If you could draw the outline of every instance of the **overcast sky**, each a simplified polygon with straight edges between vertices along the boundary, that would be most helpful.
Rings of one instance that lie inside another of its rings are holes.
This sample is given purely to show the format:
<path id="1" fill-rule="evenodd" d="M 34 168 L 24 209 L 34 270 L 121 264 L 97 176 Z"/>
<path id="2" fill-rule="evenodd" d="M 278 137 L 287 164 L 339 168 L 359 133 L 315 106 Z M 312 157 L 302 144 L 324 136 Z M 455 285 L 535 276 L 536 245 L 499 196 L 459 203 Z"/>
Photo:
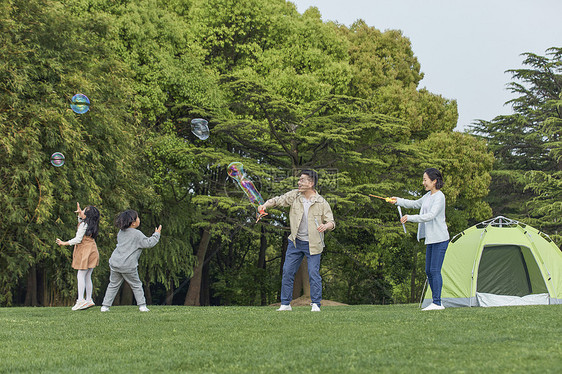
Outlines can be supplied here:
<path id="1" fill-rule="evenodd" d="M 514 97 L 506 88 L 506 84 L 511 81 L 511 75 L 505 70 L 521 68 L 523 59 L 520 53 L 527 52 L 543 55 L 548 47 L 562 47 L 562 0 L 345 0 L 291 0 L 301 14 L 312 5 L 318 8 L 324 21 L 334 21 L 349 26 L 357 19 L 363 19 L 367 24 L 380 30 L 397 29 L 410 39 L 413 51 L 421 65 L 421 70 L 425 75 L 419 86 L 449 99 L 457 99 L 459 115 L 457 130 L 462 130 L 476 119 L 490 120 L 499 115 L 512 113 L 511 107 L 503 104 Z"/>

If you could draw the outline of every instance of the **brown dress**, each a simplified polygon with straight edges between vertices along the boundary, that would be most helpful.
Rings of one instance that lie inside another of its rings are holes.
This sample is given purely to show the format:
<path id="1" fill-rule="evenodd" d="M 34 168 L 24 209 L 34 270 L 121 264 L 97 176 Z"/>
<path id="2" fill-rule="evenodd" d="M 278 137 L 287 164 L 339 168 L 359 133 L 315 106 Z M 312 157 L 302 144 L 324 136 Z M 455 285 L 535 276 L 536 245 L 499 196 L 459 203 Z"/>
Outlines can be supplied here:
<path id="1" fill-rule="evenodd" d="M 99 263 L 99 254 L 95 240 L 92 237 L 84 235 L 81 242 L 74 247 L 72 266 L 75 269 L 79 270 L 83 270 L 91 268 L 95 268 Z"/>

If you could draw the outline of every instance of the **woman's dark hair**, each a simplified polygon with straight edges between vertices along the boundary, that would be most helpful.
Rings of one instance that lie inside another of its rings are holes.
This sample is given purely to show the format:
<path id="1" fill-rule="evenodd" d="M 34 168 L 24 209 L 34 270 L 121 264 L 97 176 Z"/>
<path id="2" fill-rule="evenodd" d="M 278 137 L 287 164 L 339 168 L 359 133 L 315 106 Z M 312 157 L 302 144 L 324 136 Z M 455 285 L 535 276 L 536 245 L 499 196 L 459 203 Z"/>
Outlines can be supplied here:
<path id="1" fill-rule="evenodd" d="M 316 171 L 312 170 L 304 169 L 306 170 L 302 170 L 300 174 L 302 175 L 306 175 L 314 182 L 313 187 L 316 187 L 318 182 L 318 175 Z"/>
<path id="2" fill-rule="evenodd" d="M 87 224 L 87 228 L 85 234 L 85 235 L 96 239 L 98 232 L 99 227 L 100 213 L 98 209 L 94 206 L 87 206 L 84 211 L 86 217 L 83 222 Z"/>
<path id="3" fill-rule="evenodd" d="M 433 181 L 437 180 L 435 186 L 436 189 L 440 190 L 444 185 L 443 177 L 441 173 L 438 169 L 434 168 L 429 168 L 425 170 L 425 172 L 431 181 Z"/>
<path id="4" fill-rule="evenodd" d="M 119 229 L 123 230 L 130 227 L 133 222 L 135 222 L 138 217 L 138 213 L 135 210 L 129 209 L 119 214 L 115 220 L 115 224 Z"/>

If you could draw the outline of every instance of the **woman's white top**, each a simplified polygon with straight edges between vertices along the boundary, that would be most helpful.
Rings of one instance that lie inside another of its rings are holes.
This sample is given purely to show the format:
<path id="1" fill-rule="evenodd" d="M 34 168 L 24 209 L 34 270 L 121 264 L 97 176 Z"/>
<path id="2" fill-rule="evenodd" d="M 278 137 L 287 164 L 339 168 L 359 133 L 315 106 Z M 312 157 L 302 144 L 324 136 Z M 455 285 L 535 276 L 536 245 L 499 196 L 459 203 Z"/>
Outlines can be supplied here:
<path id="1" fill-rule="evenodd" d="M 408 221 L 419 223 L 418 228 L 417 237 L 418 241 L 425 237 L 425 244 L 432 244 L 445 241 L 450 239 L 445 219 L 445 210 L 446 202 L 445 195 L 439 190 L 432 195 L 431 191 L 427 193 L 421 198 L 417 200 L 409 200 L 401 198 L 397 198 L 397 205 L 405 208 L 420 209 L 420 214 L 416 215 L 408 215 Z"/>

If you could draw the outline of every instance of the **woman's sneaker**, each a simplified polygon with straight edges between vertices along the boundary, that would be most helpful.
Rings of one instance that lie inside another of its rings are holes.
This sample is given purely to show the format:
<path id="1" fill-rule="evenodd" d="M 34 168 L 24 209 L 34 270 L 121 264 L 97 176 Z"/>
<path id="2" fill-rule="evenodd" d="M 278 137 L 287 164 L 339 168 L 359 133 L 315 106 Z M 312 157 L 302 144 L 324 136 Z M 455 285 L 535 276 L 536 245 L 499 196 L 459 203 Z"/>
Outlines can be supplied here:
<path id="1" fill-rule="evenodd" d="M 281 305 L 279 309 L 276 310 L 278 311 L 292 311 L 292 309 L 291 305 Z"/>
<path id="2" fill-rule="evenodd" d="M 422 311 L 437 310 L 441 310 L 445 309 L 444 306 L 431 303 L 430 305 L 425 308 L 422 309 Z"/>
<path id="3" fill-rule="evenodd" d="M 102 306 L 101 308 L 101 312 L 107 312 L 111 309 L 110 308 L 106 306 Z"/>
<path id="4" fill-rule="evenodd" d="M 321 311 L 319 305 L 315 303 L 311 303 L 311 312 L 319 312 Z"/>
<path id="5" fill-rule="evenodd" d="M 139 307 L 139 311 L 144 312 L 149 312 L 150 310 L 144 305 Z"/>

